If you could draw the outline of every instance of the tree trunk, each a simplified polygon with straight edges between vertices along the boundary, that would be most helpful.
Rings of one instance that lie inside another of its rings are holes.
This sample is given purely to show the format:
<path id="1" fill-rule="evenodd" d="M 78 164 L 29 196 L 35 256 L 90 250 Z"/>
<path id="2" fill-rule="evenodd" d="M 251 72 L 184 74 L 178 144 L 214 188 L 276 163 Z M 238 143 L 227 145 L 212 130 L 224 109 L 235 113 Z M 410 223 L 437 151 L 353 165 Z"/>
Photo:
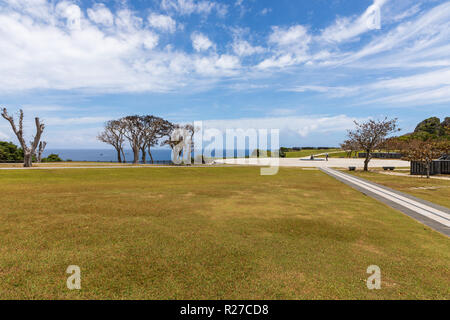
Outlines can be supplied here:
<path id="1" fill-rule="evenodd" d="M 142 163 L 145 164 L 146 162 L 146 151 L 145 147 L 141 149 L 142 155 Z"/>
<path id="2" fill-rule="evenodd" d="M 24 167 L 32 167 L 32 154 L 30 153 L 24 153 Z"/>
<path id="3" fill-rule="evenodd" d="M 364 171 L 368 171 L 368 165 L 370 161 L 370 154 L 371 153 L 367 152 L 366 157 L 364 161 Z"/>
<path id="4" fill-rule="evenodd" d="M 430 177 L 430 164 L 428 161 L 426 165 L 426 169 L 427 179 L 431 178 Z"/>
<path id="5" fill-rule="evenodd" d="M 119 148 L 115 150 L 117 150 L 118 163 L 122 163 L 121 155 L 121 151 Z"/>
<path id="6" fill-rule="evenodd" d="M 122 150 L 120 150 L 122 154 L 122 157 L 123 163 L 127 163 L 126 162 L 125 154 L 123 148 L 120 149 Z"/>
<path id="7" fill-rule="evenodd" d="M 151 148 L 149 146 L 148 148 L 148 152 L 150 156 L 151 162 L 153 164 L 154 164 L 154 160 L 151 152 Z"/>
<path id="8" fill-rule="evenodd" d="M 135 148 L 133 149 L 134 157 L 133 163 L 135 164 L 138 164 L 139 162 L 139 157 L 140 149 L 138 148 Z"/>

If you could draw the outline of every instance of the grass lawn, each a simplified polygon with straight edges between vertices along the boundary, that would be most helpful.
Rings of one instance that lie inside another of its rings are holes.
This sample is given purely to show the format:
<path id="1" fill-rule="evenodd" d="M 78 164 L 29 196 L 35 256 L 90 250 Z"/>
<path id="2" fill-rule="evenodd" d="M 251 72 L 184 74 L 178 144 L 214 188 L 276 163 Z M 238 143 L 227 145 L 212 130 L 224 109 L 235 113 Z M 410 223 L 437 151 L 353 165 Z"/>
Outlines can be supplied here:
<path id="1" fill-rule="evenodd" d="M 450 207 L 450 180 L 431 179 L 427 179 L 424 177 L 413 177 L 391 176 L 378 173 L 375 171 L 368 172 L 360 171 L 356 171 L 352 173 L 366 179 L 402 192 L 407 193 L 422 199 L 430 201 L 443 206 Z M 398 171 L 404 173 L 409 173 L 406 171 Z"/>
<path id="2" fill-rule="evenodd" d="M 348 157 L 348 153 L 346 151 L 342 151 L 340 152 L 330 153 L 329 156 L 331 158 L 346 158 Z M 319 157 L 323 158 L 326 156 L 321 156 Z M 354 155 L 356 153 L 353 153 L 353 157 Z M 337 151 L 339 151 L 338 149 Z"/>
<path id="3" fill-rule="evenodd" d="M 48 162 L 46 163 L 33 163 L 33 167 L 80 167 L 84 166 L 88 167 L 97 166 L 132 166 L 134 165 L 129 163 L 123 164 L 125 163 L 105 162 Z M 0 163 L 0 168 L 23 168 L 23 163 Z"/>
<path id="4" fill-rule="evenodd" d="M 316 170 L 282 168 L 277 176 L 260 176 L 257 167 L 209 168 L 82 169 L 19 171 L 0 171 L 0 299 L 261 299 L 398 299 L 450 299 L 450 239 Z M 66 287 L 66 268 L 70 265 L 81 266 L 82 291 L 69 291 Z M 366 268 L 371 265 L 380 265 L 382 276 L 382 289 L 370 291 L 366 286 Z"/>
<path id="5" fill-rule="evenodd" d="M 339 149 L 317 149 L 315 150 L 305 150 L 289 152 L 286 152 L 286 157 L 289 158 L 297 158 L 306 157 L 311 155 L 315 155 L 323 153 L 328 153 L 332 152 L 339 151 Z"/>

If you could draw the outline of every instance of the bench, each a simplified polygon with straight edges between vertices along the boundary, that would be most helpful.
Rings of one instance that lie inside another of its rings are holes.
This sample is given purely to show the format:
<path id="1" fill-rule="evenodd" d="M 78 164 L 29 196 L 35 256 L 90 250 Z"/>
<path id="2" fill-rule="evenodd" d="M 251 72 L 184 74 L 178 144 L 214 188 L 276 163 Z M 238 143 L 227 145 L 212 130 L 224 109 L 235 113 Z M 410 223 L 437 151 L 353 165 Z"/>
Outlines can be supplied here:
<path id="1" fill-rule="evenodd" d="M 349 167 L 349 171 L 356 171 L 356 167 Z"/>
<path id="2" fill-rule="evenodd" d="M 395 167 L 384 167 L 382 168 L 386 171 L 391 170 L 389 171 L 394 171 L 395 169 Z"/>

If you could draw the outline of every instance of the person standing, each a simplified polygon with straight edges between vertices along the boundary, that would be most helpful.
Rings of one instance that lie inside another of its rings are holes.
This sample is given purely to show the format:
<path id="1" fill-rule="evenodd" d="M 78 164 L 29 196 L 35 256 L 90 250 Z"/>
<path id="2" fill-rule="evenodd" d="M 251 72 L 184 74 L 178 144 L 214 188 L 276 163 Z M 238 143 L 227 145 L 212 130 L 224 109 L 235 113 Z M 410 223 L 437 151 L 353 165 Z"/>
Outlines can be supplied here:
<path id="1" fill-rule="evenodd" d="M 328 161 L 329 155 L 330 154 L 326 153 L 326 161 Z"/>

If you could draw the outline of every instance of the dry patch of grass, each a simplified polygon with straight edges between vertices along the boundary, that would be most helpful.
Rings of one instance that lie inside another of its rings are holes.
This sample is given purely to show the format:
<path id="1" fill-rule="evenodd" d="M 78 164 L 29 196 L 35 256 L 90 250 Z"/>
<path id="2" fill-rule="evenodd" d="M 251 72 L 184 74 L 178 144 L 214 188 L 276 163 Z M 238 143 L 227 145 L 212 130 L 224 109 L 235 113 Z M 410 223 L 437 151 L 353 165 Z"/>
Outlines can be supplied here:
<path id="1" fill-rule="evenodd" d="M 422 199 L 450 208 L 450 180 L 430 179 L 417 177 L 397 176 L 393 176 L 381 174 L 374 171 L 369 172 L 359 171 L 352 173 L 366 179 L 405 193 L 407 193 Z"/>
<path id="2" fill-rule="evenodd" d="M 1 209 L 0 214 L 0 299 L 283 299 L 312 299 L 449 298 L 450 258 L 450 243 L 448 238 L 354 190 L 318 171 L 284 168 L 275 176 L 259 176 L 259 168 L 248 167 L 161 169 L 95 169 L 12 171 L 0 172 Z M 367 267 L 373 264 L 380 265 L 384 287 L 378 291 L 368 291 L 365 283 Z M 80 265 L 82 272 L 82 291 L 69 291 L 65 286 L 67 275 L 65 271 L 68 265 Z"/>

